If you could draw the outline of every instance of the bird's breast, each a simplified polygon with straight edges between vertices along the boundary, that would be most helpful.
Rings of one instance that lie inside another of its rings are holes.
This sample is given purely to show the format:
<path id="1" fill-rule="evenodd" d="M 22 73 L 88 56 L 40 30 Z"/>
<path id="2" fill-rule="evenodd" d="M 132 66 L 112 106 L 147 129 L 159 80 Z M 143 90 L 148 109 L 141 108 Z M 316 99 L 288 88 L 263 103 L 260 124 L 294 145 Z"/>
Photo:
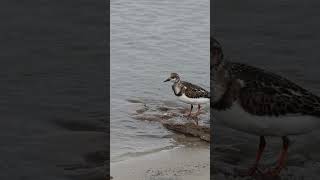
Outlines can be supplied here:
<path id="1" fill-rule="evenodd" d="M 210 99 L 208 98 L 201 98 L 203 97 L 197 98 L 192 98 L 188 97 L 184 94 L 183 94 L 177 98 L 184 103 L 196 105 L 201 104 L 209 103 Z"/>
<path id="2" fill-rule="evenodd" d="M 320 126 L 320 119 L 312 116 L 296 114 L 281 116 L 261 116 L 253 115 L 247 112 L 240 106 L 238 102 L 236 102 L 228 109 L 219 111 L 211 108 L 212 113 L 214 117 L 214 122 L 225 125 L 230 128 L 248 133 L 257 135 L 272 136 L 279 136 L 296 135 L 308 133 Z"/>
<path id="3" fill-rule="evenodd" d="M 177 96 L 181 96 L 181 88 L 178 84 L 174 84 L 173 86 L 172 84 L 172 90 L 173 90 L 175 95 Z"/>

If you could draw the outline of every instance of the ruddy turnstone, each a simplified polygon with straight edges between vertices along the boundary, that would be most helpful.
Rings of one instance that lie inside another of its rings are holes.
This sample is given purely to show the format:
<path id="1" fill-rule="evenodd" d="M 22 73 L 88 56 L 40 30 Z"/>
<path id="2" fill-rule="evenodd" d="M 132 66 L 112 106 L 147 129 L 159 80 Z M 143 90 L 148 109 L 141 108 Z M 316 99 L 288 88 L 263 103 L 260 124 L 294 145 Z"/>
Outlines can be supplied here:
<path id="1" fill-rule="evenodd" d="M 320 124 L 320 97 L 308 91 L 285 78 L 262 69 L 240 63 L 230 62 L 224 60 L 222 48 L 219 42 L 212 38 L 210 44 L 211 73 L 213 82 L 213 97 L 211 100 L 211 108 L 216 120 L 229 127 L 252 134 L 256 135 L 260 137 L 260 143 L 254 165 L 249 171 L 247 175 L 253 175 L 257 170 L 259 161 L 266 145 L 265 136 L 272 136 L 281 137 L 283 142 L 282 149 L 278 162 L 275 168 L 267 171 L 268 175 L 277 176 L 285 165 L 289 144 L 288 136 L 309 133 Z"/>
<path id="2" fill-rule="evenodd" d="M 200 112 L 201 104 L 209 103 L 210 99 L 210 93 L 201 87 L 190 83 L 189 82 L 181 81 L 179 75 L 176 73 L 171 73 L 170 77 L 163 82 L 167 82 L 169 81 L 173 82 L 172 89 L 174 93 L 178 98 L 179 100 L 183 102 L 191 105 L 191 107 L 190 111 L 188 115 L 189 117 L 193 115 L 192 114 L 193 105 L 198 105 L 198 109 L 196 114 L 197 116 Z M 196 124 L 198 125 L 198 120 L 196 120 Z"/>

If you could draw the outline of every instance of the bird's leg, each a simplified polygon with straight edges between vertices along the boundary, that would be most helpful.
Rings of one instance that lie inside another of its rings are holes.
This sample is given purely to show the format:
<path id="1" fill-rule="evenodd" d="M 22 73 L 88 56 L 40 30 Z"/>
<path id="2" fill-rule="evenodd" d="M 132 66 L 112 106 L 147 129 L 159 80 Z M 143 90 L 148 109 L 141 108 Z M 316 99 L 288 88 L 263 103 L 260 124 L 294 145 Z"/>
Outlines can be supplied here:
<path id="1" fill-rule="evenodd" d="M 268 171 L 267 173 L 270 175 L 274 176 L 278 176 L 283 168 L 284 168 L 286 160 L 287 160 L 288 150 L 290 141 L 289 140 L 286 136 L 282 136 L 283 144 L 282 150 L 278 159 L 278 161 L 277 166 L 273 169 Z"/>
<path id="2" fill-rule="evenodd" d="M 196 115 L 200 114 L 200 109 L 201 107 L 199 103 L 198 105 L 198 109 L 196 114 L 198 114 Z"/>
<path id="3" fill-rule="evenodd" d="M 199 121 L 198 117 L 194 117 L 192 118 L 194 121 L 196 126 L 198 126 L 198 119 Z"/>
<path id="4" fill-rule="evenodd" d="M 252 176 L 258 169 L 258 165 L 261 158 L 261 157 L 266 145 L 266 142 L 264 136 L 260 136 L 260 138 L 259 149 L 258 149 L 255 162 L 252 168 L 249 169 L 248 175 Z"/>
<path id="5" fill-rule="evenodd" d="M 193 115 L 192 114 L 193 105 L 191 103 L 191 106 L 189 116 Z"/>
<path id="6" fill-rule="evenodd" d="M 191 107 L 189 113 L 184 116 L 190 117 L 192 114 L 193 105 L 191 103 Z"/>

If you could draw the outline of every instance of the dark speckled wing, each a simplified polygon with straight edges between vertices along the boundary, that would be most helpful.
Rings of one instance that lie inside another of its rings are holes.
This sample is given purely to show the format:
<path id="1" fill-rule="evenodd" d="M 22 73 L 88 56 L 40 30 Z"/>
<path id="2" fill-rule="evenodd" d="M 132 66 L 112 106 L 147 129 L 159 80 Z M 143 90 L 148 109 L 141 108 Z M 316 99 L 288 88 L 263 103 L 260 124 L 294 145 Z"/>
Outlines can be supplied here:
<path id="1" fill-rule="evenodd" d="M 210 93 L 204 89 L 199 86 L 192 84 L 188 82 L 182 81 L 182 85 L 187 87 L 186 91 L 185 89 L 185 94 L 187 97 L 194 98 L 210 98 Z"/>
<path id="2" fill-rule="evenodd" d="M 288 80 L 278 75 L 265 71 L 261 69 L 238 63 L 230 63 L 227 68 L 229 68 L 233 78 L 243 80 L 245 86 L 240 90 L 238 98 L 240 104 L 244 110 L 252 114 L 261 116 L 266 115 L 272 116 L 276 116 L 288 114 L 302 114 L 309 115 L 320 116 L 320 98 L 299 86 Z"/>

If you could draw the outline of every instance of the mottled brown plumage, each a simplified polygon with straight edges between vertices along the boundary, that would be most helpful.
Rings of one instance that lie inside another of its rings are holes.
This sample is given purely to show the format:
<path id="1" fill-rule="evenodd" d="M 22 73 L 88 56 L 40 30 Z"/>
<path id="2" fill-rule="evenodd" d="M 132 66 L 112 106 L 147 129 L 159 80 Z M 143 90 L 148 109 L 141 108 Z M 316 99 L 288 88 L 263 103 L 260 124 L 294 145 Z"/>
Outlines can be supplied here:
<path id="1" fill-rule="evenodd" d="M 210 98 L 210 93 L 204 89 L 199 86 L 189 83 L 190 82 L 181 81 L 182 86 L 184 86 L 182 93 L 183 91 L 187 97 L 192 98 Z"/>
<path id="2" fill-rule="evenodd" d="M 237 98 L 243 109 L 249 113 L 260 116 L 266 115 L 271 116 L 277 116 L 289 114 L 300 114 L 320 116 L 320 98 L 292 82 L 276 74 L 257 68 L 243 64 L 226 62 L 224 66 L 229 73 L 232 80 L 225 94 L 219 103 L 225 102 L 223 104 L 231 106 L 229 98 L 236 102 Z M 235 79 L 240 79 L 245 84 L 240 90 L 239 83 L 235 82 Z M 238 97 L 230 97 L 230 94 Z M 237 92 L 233 92 L 235 88 Z"/>
<path id="3" fill-rule="evenodd" d="M 181 96 L 183 94 L 190 98 L 210 98 L 210 93 L 201 87 L 185 81 L 181 81 L 179 75 L 176 73 L 171 73 L 170 77 L 166 80 L 165 81 L 165 82 L 170 81 L 174 81 L 174 83 L 172 86 L 172 90 L 173 90 L 175 95 L 177 96 Z"/>

